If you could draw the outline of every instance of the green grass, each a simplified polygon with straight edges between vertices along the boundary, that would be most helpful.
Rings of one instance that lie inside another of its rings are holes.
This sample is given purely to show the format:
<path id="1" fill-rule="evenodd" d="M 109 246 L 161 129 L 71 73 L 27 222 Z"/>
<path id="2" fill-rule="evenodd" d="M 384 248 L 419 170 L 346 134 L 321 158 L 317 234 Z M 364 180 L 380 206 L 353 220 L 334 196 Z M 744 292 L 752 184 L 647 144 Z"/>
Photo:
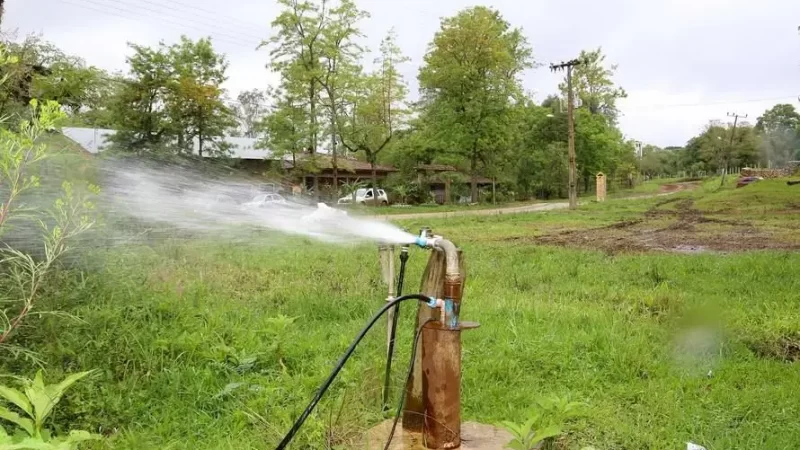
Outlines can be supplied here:
<path id="1" fill-rule="evenodd" d="M 359 206 L 347 208 L 351 211 L 359 215 L 391 215 L 439 212 L 446 212 L 476 210 L 521 206 L 541 202 L 539 201 L 530 201 L 526 202 L 498 202 L 497 204 L 487 203 L 483 203 L 472 205 L 453 204 L 445 205 L 419 205 L 397 206 L 380 207 L 376 208 L 367 206 Z"/>
<path id="2" fill-rule="evenodd" d="M 575 211 L 403 221 L 408 228 L 426 225 L 456 241 L 466 253 L 468 274 L 462 316 L 481 323 L 481 328 L 463 333 L 463 418 L 484 422 L 522 419 L 539 394 L 560 394 L 590 404 L 588 415 L 570 425 L 565 448 L 636 449 L 683 448 L 689 440 L 713 449 L 793 449 L 800 440 L 800 374 L 797 362 L 786 361 L 787 342 L 800 344 L 800 254 L 780 251 L 687 255 L 660 253 L 617 255 L 526 244 L 524 238 L 558 230 L 600 227 L 640 216 L 662 198 L 591 203 Z M 111 436 L 97 448 L 140 449 L 273 449 L 362 325 L 384 302 L 375 245 L 335 246 L 265 234 L 249 246 L 218 242 L 161 242 L 152 246 L 90 252 L 81 275 L 65 271 L 49 289 L 43 309 L 63 310 L 83 318 L 82 323 L 45 315 L 17 336 L 17 343 L 39 352 L 52 379 L 65 372 L 98 368 L 96 376 L 77 385 L 59 406 L 53 426 L 91 429 Z M 381 420 L 380 397 L 385 331 L 381 325 L 366 339 L 291 448 L 326 448 L 326 440 L 347 449 L 360 433 Z M 769 226 L 796 226 L 798 213 L 787 212 L 795 191 L 776 182 L 764 182 L 738 190 L 705 188 L 676 195 L 694 199 L 698 208 L 718 216 L 757 220 L 769 216 Z M 412 307 L 406 306 L 403 310 L 395 387 L 399 384 L 410 347 Z M 416 288 L 428 254 L 414 249 L 409 267 L 407 293 Z M 30 374 L 34 366 L 7 357 L 2 361 L 5 373 Z M 689 344 L 699 326 L 717 338 Z"/>
<path id="3" fill-rule="evenodd" d="M 609 197 L 613 198 L 617 198 L 635 195 L 658 194 L 662 185 L 681 182 L 681 178 L 660 178 L 658 179 L 653 179 L 641 183 L 635 186 L 631 189 L 620 189 L 613 193 L 609 193 Z"/>

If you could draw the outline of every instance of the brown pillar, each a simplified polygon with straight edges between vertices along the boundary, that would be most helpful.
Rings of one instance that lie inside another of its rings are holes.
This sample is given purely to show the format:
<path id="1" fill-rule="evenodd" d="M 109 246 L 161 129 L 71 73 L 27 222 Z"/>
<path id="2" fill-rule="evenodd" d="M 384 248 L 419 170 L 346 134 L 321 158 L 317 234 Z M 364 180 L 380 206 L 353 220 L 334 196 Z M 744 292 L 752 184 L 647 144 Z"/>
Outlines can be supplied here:
<path id="1" fill-rule="evenodd" d="M 454 449 L 460 447 L 461 424 L 460 413 L 461 351 L 460 330 L 443 327 L 440 322 L 436 321 L 424 325 L 422 338 L 424 342 L 423 351 L 423 382 L 426 387 L 424 394 L 425 415 L 424 432 L 424 441 L 427 448 L 436 449 Z"/>
<path id="2" fill-rule="evenodd" d="M 445 183 L 445 194 L 444 203 L 446 204 L 450 204 L 451 202 L 451 180 L 448 178 L 446 178 Z"/>

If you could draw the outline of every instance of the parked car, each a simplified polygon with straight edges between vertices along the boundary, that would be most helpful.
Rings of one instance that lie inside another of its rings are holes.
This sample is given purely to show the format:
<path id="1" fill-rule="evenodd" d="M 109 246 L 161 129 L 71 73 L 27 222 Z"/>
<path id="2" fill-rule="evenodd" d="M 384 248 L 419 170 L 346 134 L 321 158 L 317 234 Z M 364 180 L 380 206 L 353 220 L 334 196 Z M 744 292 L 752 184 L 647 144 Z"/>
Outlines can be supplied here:
<path id="1" fill-rule="evenodd" d="M 281 195 L 272 193 L 274 194 L 262 194 L 255 197 L 250 201 L 243 204 L 242 207 L 246 209 L 266 207 L 276 205 L 288 205 L 287 201 Z"/>
<path id="2" fill-rule="evenodd" d="M 367 189 L 363 188 L 355 191 L 355 203 L 362 205 L 371 205 L 374 201 L 373 192 L 372 188 Z M 382 189 L 377 189 L 378 195 L 377 200 L 379 204 L 384 206 L 389 204 L 387 193 Z M 340 198 L 337 203 L 340 204 L 349 204 L 353 202 L 353 194 L 351 194 Z"/>

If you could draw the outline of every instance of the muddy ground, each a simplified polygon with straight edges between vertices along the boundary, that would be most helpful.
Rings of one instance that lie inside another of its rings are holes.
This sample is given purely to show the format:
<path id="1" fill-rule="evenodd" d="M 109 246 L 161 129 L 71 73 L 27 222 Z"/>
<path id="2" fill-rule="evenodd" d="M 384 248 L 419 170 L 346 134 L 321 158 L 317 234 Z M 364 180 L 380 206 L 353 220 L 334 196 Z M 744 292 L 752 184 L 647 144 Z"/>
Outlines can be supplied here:
<path id="1" fill-rule="evenodd" d="M 671 198 L 659 202 L 638 219 L 619 222 L 605 227 L 589 229 L 563 231 L 531 239 L 537 244 L 554 245 L 569 247 L 599 249 L 610 253 L 659 251 L 685 253 L 720 252 L 731 252 L 773 249 L 800 250 L 800 242 L 793 235 L 782 230 L 771 230 L 747 220 L 710 217 L 694 207 L 693 199 Z"/>

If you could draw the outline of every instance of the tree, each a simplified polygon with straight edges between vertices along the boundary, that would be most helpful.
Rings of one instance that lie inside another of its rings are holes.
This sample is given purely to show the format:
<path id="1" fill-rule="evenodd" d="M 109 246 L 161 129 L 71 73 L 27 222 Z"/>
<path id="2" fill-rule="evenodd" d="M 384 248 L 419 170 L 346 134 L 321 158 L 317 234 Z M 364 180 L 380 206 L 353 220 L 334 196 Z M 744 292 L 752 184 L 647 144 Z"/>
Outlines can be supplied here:
<path id="1" fill-rule="evenodd" d="M 170 46 L 162 42 L 156 49 L 130 44 L 135 53 L 126 60 L 130 67 L 128 76 L 121 81 L 121 86 L 110 108 L 114 126 L 118 131 L 111 139 L 122 149 L 140 152 L 164 150 L 178 154 L 192 154 L 196 148 L 201 157 L 207 150 L 217 154 L 224 154 L 226 150 L 220 139 L 228 129 L 235 125 L 232 113 L 224 103 L 221 85 L 226 79 L 227 62 L 223 56 L 215 52 L 209 39 L 201 39 L 195 42 L 182 35 L 180 42 Z"/>
<path id="2" fill-rule="evenodd" d="M 633 149 L 624 145 L 622 133 L 615 127 L 605 115 L 599 114 L 592 114 L 588 108 L 579 108 L 576 112 L 575 127 L 576 133 L 577 165 L 584 182 L 584 191 L 589 191 L 593 176 L 598 172 L 604 172 L 612 179 L 615 175 L 615 170 L 623 160 L 633 156 Z"/>
<path id="3" fill-rule="evenodd" d="M 271 24 L 274 31 L 273 37 L 261 44 L 272 46 L 270 69 L 281 74 L 285 90 L 295 96 L 303 95 L 302 104 L 306 114 L 306 119 L 309 125 L 305 130 L 308 135 L 307 150 L 313 160 L 318 148 L 319 126 L 319 97 L 320 85 L 323 31 L 328 21 L 329 8 L 326 0 L 281 0 L 277 0 L 283 10 Z M 319 195 L 318 178 L 314 176 L 314 192 Z"/>
<path id="4" fill-rule="evenodd" d="M 273 95 L 276 103 L 260 124 L 265 136 L 256 143 L 258 148 L 268 148 L 272 151 L 274 156 L 281 158 L 291 154 L 292 168 L 298 168 L 298 157 L 308 146 L 309 133 L 307 131 L 308 124 L 306 120 L 306 112 L 301 103 L 294 97 L 278 89 Z"/>
<path id="5" fill-rule="evenodd" d="M 488 167 L 508 150 L 514 127 L 509 123 L 513 101 L 521 96 L 519 76 L 522 71 L 532 66 L 532 52 L 520 29 L 512 28 L 496 10 L 479 6 L 460 11 L 456 16 L 443 19 L 440 30 L 436 33 L 424 59 L 425 65 L 420 69 L 419 80 L 423 98 L 423 114 L 436 145 L 467 160 L 471 176 L 471 194 L 473 203 L 478 201 L 477 178 L 482 168 Z"/>
<path id="6" fill-rule="evenodd" d="M 580 64 L 573 69 L 573 87 L 580 102 L 580 106 L 587 109 L 593 114 L 601 114 L 607 117 L 612 123 L 616 123 L 618 112 L 616 105 L 616 100 L 628 96 L 622 88 L 616 86 L 612 80 L 618 65 L 612 65 L 608 68 L 604 67 L 605 56 L 602 52 L 602 48 L 591 51 L 581 51 L 579 58 Z M 565 82 L 559 85 L 562 95 L 566 96 L 567 87 Z"/>
<path id="7" fill-rule="evenodd" d="M 267 97 L 265 93 L 257 89 L 241 91 L 237 97 L 237 101 L 233 110 L 238 121 L 240 130 L 245 137 L 255 138 L 257 134 L 260 122 L 267 111 L 266 102 Z"/>
<path id="8" fill-rule="evenodd" d="M 712 121 L 700 135 L 689 141 L 687 148 L 696 149 L 708 170 L 726 170 L 733 165 L 747 165 L 755 162 L 758 155 L 758 137 L 753 127 L 744 122 L 738 125 L 734 133 L 731 124 L 725 125 Z"/>
<path id="9" fill-rule="evenodd" d="M 81 59 L 75 58 L 66 58 L 52 64 L 49 68 L 48 76 L 42 76 L 34 77 L 32 85 L 32 95 L 38 98 L 56 101 L 69 112 L 71 116 L 76 116 L 87 109 L 98 107 L 101 103 L 104 95 L 108 92 L 108 75 L 103 71 L 94 67 L 86 67 Z"/>
<path id="10" fill-rule="evenodd" d="M 160 149 L 170 134 L 171 122 L 166 100 L 172 73 L 169 58 L 162 49 L 154 49 L 134 44 L 129 44 L 135 53 L 125 59 L 129 67 L 129 76 L 122 81 L 123 86 L 118 92 L 111 106 L 114 127 L 118 130 L 111 138 L 112 142 L 122 149 L 140 153 Z"/>
<path id="11" fill-rule="evenodd" d="M 796 131 L 784 128 L 772 131 L 762 134 L 759 147 L 760 158 L 767 167 L 784 166 L 790 161 L 800 158 L 800 136 Z"/>
<path id="12" fill-rule="evenodd" d="M 78 118 L 79 114 L 97 107 L 107 96 L 110 83 L 107 74 L 102 70 L 89 66 L 80 58 L 66 54 L 53 44 L 43 40 L 38 36 L 29 36 L 19 43 L 10 42 L 5 44 L 4 48 L 9 57 L 13 59 L 0 67 L 0 71 L 6 80 L 0 93 L 0 114 L 7 115 L 28 112 L 28 105 L 31 99 L 36 98 L 41 101 L 56 101 L 68 112 L 71 118 Z"/>
<path id="13" fill-rule="evenodd" d="M 639 168 L 642 174 L 652 177 L 665 173 L 667 164 L 666 158 L 667 152 L 653 145 L 645 145 L 642 150 L 642 155 Z"/>
<path id="14" fill-rule="evenodd" d="M 362 19 L 368 17 L 367 13 L 358 9 L 351 0 L 342 0 L 338 7 L 331 9 L 329 24 L 323 29 L 322 44 L 322 70 L 318 81 L 323 88 L 326 94 L 323 100 L 328 111 L 329 125 L 331 136 L 331 148 L 334 192 L 338 185 L 338 144 L 343 141 L 340 120 L 347 115 L 345 99 L 356 88 L 361 72 L 359 62 L 364 52 L 363 48 L 355 42 L 356 38 L 362 36 L 356 24 Z"/>
<path id="15" fill-rule="evenodd" d="M 774 106 L 757 119 L 756 126 L 756 131 L 767 133 L 775 131 L 791 130 L 800 131 L 800 116 L 793 105 L 789 104 L 779 104 Z"/>
<path id="16" fill-rule="evenodd" d="M 409 60 L 401 54 L 394 33 L 390 31 L 380 44 L 380 57 L 375 60 L 378 67 L 373 73 L 361 76 L 354 83 L 356 88 L 350 91 L 348 97 L 345 101 L 348 105 L 344 110 L 349 111 L 347 118 L 337 125 L 340 130 L 342 145 L 352 152 L 362 152 L 371 166 L 372 174 L 372 188 L 378 189 L 376 167 L 378 155 L 391 141 L 399 129 L 403 126 L 407 112 L 404 103 L 407 92 L 407 88 L 397 68 L 398 65 Z M 374 201 L 377 206 L 378 195 L 373 195 Z"/>
<path id="17" fill-rule="evenodd" d="M 761 160 L 768 166 L 776 165 L 780 166 L 795 158 L 800 157 L 800 115 L 791 104 L 778 104 L 764 113 L 757 121 L 755 129 L 763 136 L 760 145 Z"/>
<path id="18" fill-rule="evenodd" d="M 206 38 L 193 41 L 182 35 L 180 42 L 167 48 L 161 48 L 167 55 L 171 72 L 166 99 L 172 126 L 172 131 L 177 137 L 178 150 L 192 154 L 195 146 L 200 157 L 211 143 L 211 151 L 216 154 L 224 154 L 227 150 L 221 144 L 219 138 L 225 135 L 225 131 L 235 126 L 234 117 L 231 111 L 222 100 L 223 91 L 221 85 L 226 79 L 225 73 L 228 65 L 225 57 L 215 52 L 210 40 Z"/>

